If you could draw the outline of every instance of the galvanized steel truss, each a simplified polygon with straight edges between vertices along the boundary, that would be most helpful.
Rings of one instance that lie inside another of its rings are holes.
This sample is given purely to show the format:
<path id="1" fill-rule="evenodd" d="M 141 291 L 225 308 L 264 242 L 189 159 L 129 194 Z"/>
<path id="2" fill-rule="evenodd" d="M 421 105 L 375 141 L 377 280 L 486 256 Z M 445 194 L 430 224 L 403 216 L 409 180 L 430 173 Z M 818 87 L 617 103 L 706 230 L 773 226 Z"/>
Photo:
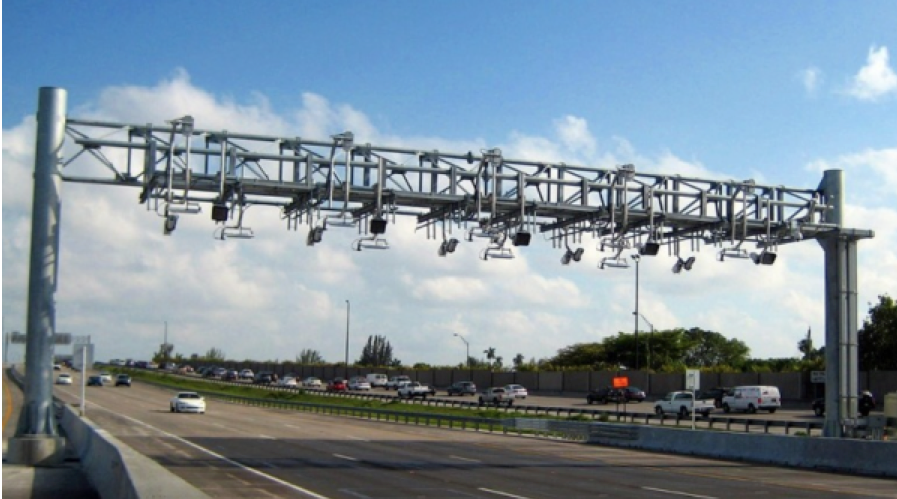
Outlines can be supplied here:
<path id="1" fill-rule="evenodd" d="M 435 235 L 437 223 L 455 223 L 469 229 L 468 234 L 502 240 L 521 232 L 539 232 L 559 246 L 588 234 L 601 239 L 600 247 L 620 251 L 651 241 L 667 247 L 668 254 L 699 250 L 702 244 L 740 248 L 743 242 L 756 243 L 761 249 L 814 237 L 838 227 L 830 218 L 831 203 L 823 190 L 759 185 L 750 180 L 727 181 L 638 172 L 632 165 L 607 168 L 504 158 L 498 149 L 459 153 L 357 144 L 351 131 L 336 135 L 325 141 L 196 129 L 189 116 L 158 126 L 66 119 L 66 133 L 81 150 L 66 162 L 62 177 L 67 181 L 133 186 L 141 189 L 140 200 L 164 215 L 199 212 L 201 204 L 213 205 L 213 218 L 224 225 L 218 234 L 223 238 L 252 236 L 251 230 L 243 226 L 242 212 L 252 204 L 277 207 L 290 230 L 299 226 L 356 225 L 366 234 L 368 219 L 410 215 Z M 103 168 L 86 175 L 78 165 L 85 152 L 93 156 Z"/>

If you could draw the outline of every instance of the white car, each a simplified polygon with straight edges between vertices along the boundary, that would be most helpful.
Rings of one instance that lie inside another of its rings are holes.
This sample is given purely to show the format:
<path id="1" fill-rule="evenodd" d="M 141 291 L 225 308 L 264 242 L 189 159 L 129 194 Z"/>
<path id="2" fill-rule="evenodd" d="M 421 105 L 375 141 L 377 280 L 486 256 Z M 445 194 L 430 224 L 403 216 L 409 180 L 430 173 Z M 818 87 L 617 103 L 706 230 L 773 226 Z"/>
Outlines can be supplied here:
<path id="1" fill-rule="evenodd" d="M 111 383 L 112 381 L 112 377 L 110 373 L 106 372 L 100 372 L 100 377 L 103 383 Z"/>
<path id="2" fill-rule="evenodd" d="M 314 388 L 322 388 L 323 384 L 319 378 L 313 377 L 308 377 L 303 380 L 302 385 L 303 387 Z"/>
<path id="3" fill-rule="evenodd" d="M 294 377 L 285 377 L 281 379 L 276 383 L 277 386 L 295 388 L 299 385 Z"/>
<path id="4" fill-rule="evenodd" d="M 520 399 L 524 399 L 528 396 L 528 392 L 526 388 L 521 385 L 517 384 L 512 384 L 504 387 L 507 393 L 511 394 L 515 398 Z"/>
<path id="5" fill-rule="evenodd" d="M 251 380 L 253 380 L 255 376 L 254 372 L 250 369 L 249 368 L 241 370 L 239 375 L 240 379 Z"/>
<path id="6" fill-rule="evenodd" d="M 195 412 L 200 414 L 204 414 L 206 409 L 206 404 L 204 398 L 196 392 L 178 392 L 170 401 L 170 412 Z"/>
<path id="7" fill-rule="evenodd" d="M 70 374 L 64 373 L 60 373 L 56 379 L 56 384 L 61 385 L 72 385 L 72 379 Z"/>
<path id="8" fill-rule="evenodd" d="M 348 386 L 349 390 L 367 390 L 367 391 L 371 390 L 371 385 L 366 378 L 354 378 L 350 381 Z"/>

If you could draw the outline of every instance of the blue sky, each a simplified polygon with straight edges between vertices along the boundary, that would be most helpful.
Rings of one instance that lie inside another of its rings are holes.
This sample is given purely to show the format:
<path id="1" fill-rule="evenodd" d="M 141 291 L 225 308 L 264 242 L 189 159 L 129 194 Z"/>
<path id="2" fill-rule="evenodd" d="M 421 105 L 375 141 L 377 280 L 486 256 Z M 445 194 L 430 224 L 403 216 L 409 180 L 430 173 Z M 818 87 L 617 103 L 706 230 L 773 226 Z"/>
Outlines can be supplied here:
<path id="1" fill-rule="evenodd" d="M 632 162 L 645 171 L 654 169 L 813 188 L 826 168 L 845 169 L 854 226 L 876 230 L 876 240 L 861 244 L 860 310 L 863 316 L 878 294 L 897 292 L 897 266 L 893 223 L 897 218 L 897 76 L 897 6 L 892 2 L 754 2 L 737 5 L 708 2 L 613 3 L 609 2 L 215 2 L 159 2 L 134 3 L 6 2 L 4 15 L 3 145 L 3 330 L 24 329 L 23 262 L 27 262 L 27 182 L 37 88 L 56 85 L 68 89 L 70 116 L 99 115 L 114 121 L 161 122 L 164 110 L 194 114 L 198 127 L 278 134 L 317 133 L 320 138 L 352 127 L 363 141 L 453 150 L 497 145 L 517 157 L 540 154 L 557 160 L 607 166 L 615 161 Z M 314 317 L 285 314 L 286 304 L 237 299 L 217 321 L 192 312 L 221 302 L 189 292 L 173 302 L 163 288 L 138 290 L 140 304 L 114 302 L 115 291 L 65 303 L 81 288 L 117 289 L 114 277 L 135 268 L 132 280 L 166 280 L 144 257 L 94 268 L 87 262 L 62 259 L 59 328 L 96 336 L 99 357 L 145 357 L 155 348 L 164 319 L 179 336 L 175 350 L 187 354 L 218 346 L 236 358 L 291 358 L 303 348 L 317 348 L 330 360 L 341 359 L 341 340 L 328 337 L 344 323 L 344 299 L 351 294 L 360 330 L 388 335 L 402 360 L 447 364 L 458 360 L 460 345 L 452 330 L 469 336 L 473 352 L 493 345 L 505 356 L 547 357 L 568 344 L 631 330 L 631 275 L 597 276 L 597 269 L 560 269 L 555 252 L 546 243 L 519 262 L 539 294 L 564 290 L 578 297 L 570 307 L 556 307 L 538 299 L 515 298 L 483 277 L 476 262 L 449 268 L 433 260 L 428 243 L 409 235 L 407 252 L 382 263 L 401 275 L 407 292 L 376 288 L 380 276 L 348 255 L 328 264 L 333 275 L 320 277 L 315 266 L 285 282 L 270 274 L 283 263 L 268 260 L 249 244 L 222 252 L 204 239 L 160 242 L 156 220 L 119 189 L 68 187 L 65 221 L 78 228 L 81 214 L 106 205 L 110 224 L 134 224 L 133 239 L 68 229 L 64 242 L 71 251 L 125 253 L 148 244 L 154 257 L 176 262 L 187 251 L 234 265 L 234 281 L 265 287 L 293 286 L 298 300 L 316 304 Z M 644 265 L 642 309 L 660 329 L 698 326 L 743 339 L 758 357 L 796 356 L 795 345 L 810 325 L 822 342 L 821 250 L 811 242 L 788 249 L 774 267 L 741 279 L 710 261 L 685 284 L 669 274 L 667 260 Z M 421 296 L 433 297 L 448 278 L 497 298 L 490 306 L 443 297 L 420 308 Z M 289 244 L 272 211 L 269 243 Z M 244 340 L 246 328 L 273 338 L 269 346 Z M 496 319 L 521 326 L 512 334 L 497 330 Z M 208 270 L 189 268 L 197 283 L 209 279 Z M 375 318 L 383 308 L 396 311 L 395 318 Z M 708 287 L 720 289 L 712 300 L 704 294 Z M 80 195 L 94 204 L 88 209 L 77 202 Z M 195 230 L 204 237 L 209 230 L 197 222 Z M 351 278 L 371 285 L 353 289 Z M 356 357 L 367 334 L 359 332 Z M 166 310 L 146 312 L 148 302 Z"/>

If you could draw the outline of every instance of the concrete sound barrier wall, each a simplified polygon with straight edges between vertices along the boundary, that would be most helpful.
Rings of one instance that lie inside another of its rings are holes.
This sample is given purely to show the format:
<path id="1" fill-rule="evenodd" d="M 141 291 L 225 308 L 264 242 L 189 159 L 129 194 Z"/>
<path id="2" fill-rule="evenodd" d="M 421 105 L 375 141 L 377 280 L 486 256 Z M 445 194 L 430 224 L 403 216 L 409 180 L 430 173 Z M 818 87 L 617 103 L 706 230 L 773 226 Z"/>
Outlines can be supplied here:
<path id="1" fill-rule="evenodd" d="M 81 461 L 82 470 L 102 498 L 117 499 L 167 498 L 197 499 L 210 497 L 149 458 L 137 452 L 105 431 L 96 427 L 86 418 L 81 418 L 69 407 L 65 405 L 60 425 L 63 429 L 69 442 L 74 448 Z"/>
<path id="2" fill-rule="evenodd" d="M 875 476 L 897 477 L 897 442 L 850 439 L 789 436 L 665 428 L 639 425 L 625 425 L 594 423 L 595 429 L 591 431 L 588 443 L 645 450 L 793 467 Z"/>

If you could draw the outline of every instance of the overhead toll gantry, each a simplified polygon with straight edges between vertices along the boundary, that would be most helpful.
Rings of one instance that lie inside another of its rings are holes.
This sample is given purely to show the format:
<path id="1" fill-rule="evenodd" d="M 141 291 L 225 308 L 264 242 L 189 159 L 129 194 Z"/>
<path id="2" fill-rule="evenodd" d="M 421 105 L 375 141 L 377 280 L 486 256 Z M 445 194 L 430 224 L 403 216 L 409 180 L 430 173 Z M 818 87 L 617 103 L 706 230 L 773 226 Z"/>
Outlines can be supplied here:
<path id="1" fill-rule="evenodd" d="M 744 259 L 763 266 L 776 262 L 778 245 L 817 239 L 825 251 L 826 360 L 826 436 L 841 436 L 848 422 L 857 417 L 857 373 L 856 246 L 859 239 L 874 237 L 872 231 L 843 228 L 844 192 L 842 171 L 830 169 L 815 189 L 756 184 L 753 180 L 721 180 L 642 172 L 630 163 L 609 168 L 508 158 L 498 148 L 461 152 L 414 149 L 359 143 L 351 132 L 338 133 L 325 140 L 263 135 L 198 128 L 193 116 L 183 116 L 158 125 L 87 120 L 66 116 L 66 90 L 45 86 L 39 93 L 26 356 L 30 372 L 53 371 L 49 362 L 55 325 L 56 267 L 62 181 L 138 188 L 139 200 L 162 219 L 163 235 L 173 235 L 180 217 L 210 214 L 216 240 L 247 239 L 260 235 L 246 225 L 245 212 L 252 207 L 274 208 L 292 232 L 304 225 L 307 245 L 323 244 L 328 229 L 347 228 L 358 231 L 352 250 L 387 249 L 386 229 L 399 216 L 412 216 L 429 237 L 440 241 L 436 254 L 447 257 L 464 241 L 486 240 L 479 253 L 482 260 L 514 258 L 514 248 L 530 245 L 533 234 L 540 234 L 560 250 L 562 265 L 583 259 L 583 235 L 595 238 L 602 268 L 628 268 L 629 259 L 657 256 L 663 247 L 675 261 L 672 271 L 691 270 L 703 245 L 711 248 L 718 260 Z M 11 453 L 15 456 L 36 455 L 34 443 L 23 436 L 55 436 L 51 407 L 52 384 L 48 375 L 38 383 L 26 382 L 25 405 Z M 463 238 L 449 237 L 454 227 L 463 232 Z"/>

